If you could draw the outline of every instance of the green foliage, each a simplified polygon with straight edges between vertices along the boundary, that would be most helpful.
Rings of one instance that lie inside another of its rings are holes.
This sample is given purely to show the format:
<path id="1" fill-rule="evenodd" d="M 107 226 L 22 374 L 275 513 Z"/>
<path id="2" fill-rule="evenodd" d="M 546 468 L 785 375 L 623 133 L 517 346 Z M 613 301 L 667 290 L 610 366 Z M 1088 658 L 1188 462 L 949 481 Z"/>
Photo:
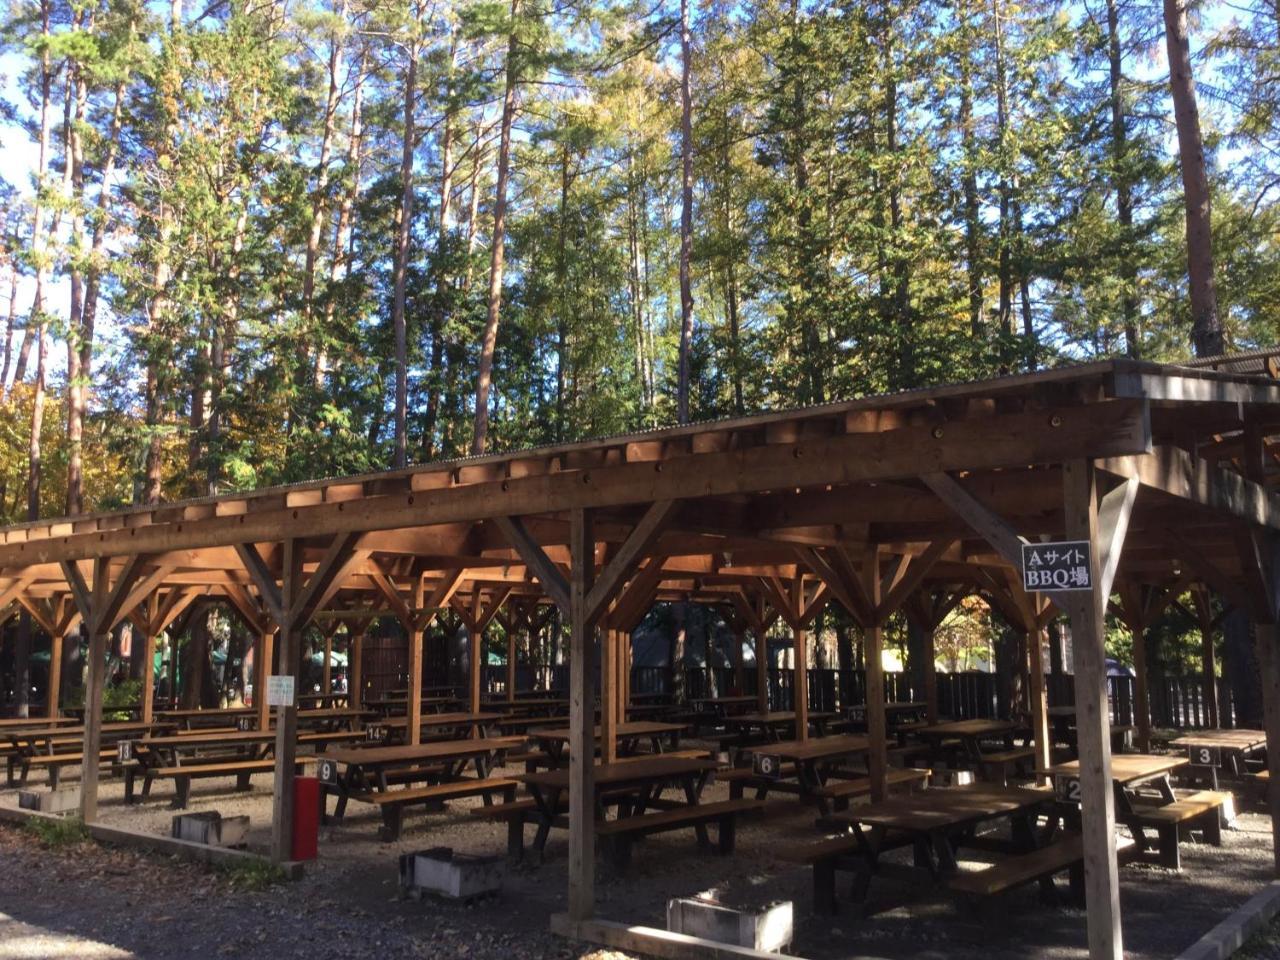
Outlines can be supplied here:
<path id="1" fill-rule="evenodd" d="M 56 818 L 44 817 L 31 817 L 24 822 L 24 829 L 34 836 L 47 849 L 60 849 L 77 846 L 92 841 L 83 821 L 77 817 Z"/>
<path id="2" fill-rule="evenodd" d="M 281 867 L 263 858 L 257 857 L 243 857 L 219 865 L 218 869 L 221 876 L 232 889 L 243 892 L 258 892 L 287 881 L 287 875 Z"/>

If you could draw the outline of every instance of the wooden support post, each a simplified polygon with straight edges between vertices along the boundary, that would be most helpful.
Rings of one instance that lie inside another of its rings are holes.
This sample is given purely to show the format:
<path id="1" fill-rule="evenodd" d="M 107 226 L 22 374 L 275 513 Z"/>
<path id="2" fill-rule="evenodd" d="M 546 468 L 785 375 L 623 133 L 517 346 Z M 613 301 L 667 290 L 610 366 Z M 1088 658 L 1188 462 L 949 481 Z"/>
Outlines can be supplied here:
<path id="1" fill-rule="evenodd" d="M 614 763 L 617 759 L 617 739 L 618 681 L 617 660 L 619 656 L 618 632 L 612 629 L 602 630 L 601 649 L 602 653 L 601 674 L 601 708 L 600 713 L 601 743 L 601 763 Z"/>
<path id="2" fill-rule="evenodd" d="M 414 625 L 407 628 L 407 634 L 409 647 L 406 713 L 407 719 L 407 730 L 406 743 L 413 745 L 420 743 L 421 736 L 423 659 L 424 653 L 425 631 Z"/>
<path id="3" fill-rule="evenodd" d="M 476 713 L 481 710 L 481 694 L 484 653 L 484 634 L 483 629 L 477 627 L 469 630 L 469 704 L 471 712 Z"/>
<path id="4" fill-rule="evenodd" d="M 514 703 L 516 690 L 516 672 L 517 668 L 516 657 L 516 637 L 513 623 L 512 628 L 507 630 L 506 680 L 506 698 L 508 703 Z"/>
<path id="5" fill-rule="evenodd" d="M 293 702 L 276 708 L 276 730 L 271 851 L 273 862 L 282 863 L 291 859 L 294 815 L 294 785 L 297 742 L 297 698 Z M 303 590 L 303 550 L 300 541 L 286 540 L 283 544 L 282 578 L 280 590 L 282 616 L 279 625 L 281 675 L 293 677 L 296 691 L 301 671 L 301 647 L 303 622 L 294 614 L 294 607 Z"/>
<path id="6" fill-rule="evenodd" d="M 322 693 L 327 695 L 332 692 L 332 683 L 331 664 L 333 644 L 333 624 L 324 630 L 324 638 L 322 674 Z"/>
<path id="7" fill-rule="evenodd" d="M 1134 719 L 1137 734 L 1136 739 L 1139 752 L 1149 752 L 1151 737 L 1151 718 L 1149 702 L 1148 671 L 1146 648 L 1145 600 L 1141 586 L 1132 580 L 1117 583 L 1121 601 L 1121 618 L 1131 635 L 1135 678 Z"/>
<path id="8" fill-rule="evenodd" d="M 154 715 L 154 701 L 155 679 L 154 661 L 157 642 L 157 636 L 155 631 L 149 629 L 142 640 L 144 649 L 143 656 L 142 694 L 141 713 L 140 719 L 144 723 L 152 723 Z"/>
<path id="9" fill-rule="evenodd" d="M 1207 724 L 1211 728 L 1218 728 L 1220 724 L 1214 642 L 1215 625 L 1209 591 L 1202 586 L 1194 585 L 1191 591 L 1197 620 L 1201 634 L 1202 671 Z"/>
<path id="10" fill-rule="evenodd" d="M 50 658 L 46 710 L 49 719 L 55 719 L 59 717 L 60 709 L 60 694 L 61 690 L 64 637 L 60 631 L 55 631 L 51 636 Z"/>
<path id="11" fill-rule="evenodd" d="M 588 920 L 594 912 L 594 756 L 593 625 L 587 618 L 587 598 L 594 581 L 594 538 L 591 515 L 581 507 L 570 510 L 570 546 L 571 568 L 569 584 L 570 616 L 570 745 L 569 834 L 568 868 L 569 876 L 568 914 L 571 920 Z"/>
<path id="12" fill-rule="evenodd" d="M 921 624 L 922 639 L 924 698 L 928 723 L 933 724 L 938 722 L 938 703 L 936 657 L 936 626 L 931 624 Z"/>
<path id="13" fill-rule="evenodd" d="M 734 661 L 733 666 L 735 695 L 742 695 L 745 691 L 744 663 L 746 642 L 744 629 L 736 626 L 733 631 L 734 642 L 733 643 Z"/>
<path id="14" fill-rule="evenodd" d="M 1261 684 L 1264 706 L 1264 723 L 1267 742 L 1267 763 L 1268 775 L 1271 782 L 1280 782 L 1280 628 L 1274 623 L 1256 622 L 1255 627 L 1256 651 L 1261 673 Z M 1268 786 L 1266 793 L 1272 825 L 1275 876 L 1280 877 L 1280 789 Z"/>
<path id="15" fill-rule="evenodd" d="M 257 714 L 257 727 L 261 732 L 270 728 L 270 708 L 267 702 L 267 679 L 273 672 L 275 630 L 267 628 L 261 631 L 258 637 L 258 646 L 255 656 L 254 703 Z"/>
<path id="16" fill-rule="evenodd" d="M 108 646 L 111 634 L 94 629 L 89 636 L 88 667 L 84 706 L 85 728 L 82 752 L 81 779 L 81 818 L 86 823 L 96 822 L 98 807 L 99 754 L 101 750 L 102 708 Z"/>
<path id="17" fill-rule="evenodd" d="M 768 684 L 768 643 L 765 630 L 756 630 L 755 649 L 757 680 L 757 692 L 758 710 L 762 713 L 767 713 L 769 709 Z"/>
<path id="18" fill-rule="evenodd" d="M 794 661 L 793 682 L 793 692 L 795 719 L 795 738 L 803 742 L 809 738 L 808 677 L 808 632 L 801 626 L 795 626 L 793 630 Z M 791 600 L 797 621 L 805 605 L 804 587 L 802 578 L 798 575 L 793 584 Z"/>
<path id="19" fill-rule="evenodd" d="M 1119 960 L 1123 957 L 1117 862 L 1115 844 L 1115 819 L 1104 642 L 1104 617 L 1108 598 L 1102 588 L 1100 549 L 1111 533 L 1105 530 L 1100 538 L 1094 468 L 1091 461 L 1069 461 L 1063 465 L 1066 539 L 1089 541 L 1094 591 L 1059 595 L 1071 618 L 1079 752 L 1081 809 L 1089 950 L 1092 960 Z"/>
<path id="20" fill-rule="evenodd" d="M 351 642 L 349 655 L 348 700 L 350 707 L 357 709 L 362 708 L 363 695 L 362 658 L 366 631 L 363 629 L 356 633 Z"/>
<path id="21" fill-rule="evenodd" d="M 1050 764 L 1051 750 L 1051 741 L 1047 710 L 1047 696 L 1043 660 L 1043 649 L 1045 641 L 1045 631 L 1037 625 L 1033 625 L 1027 635 L 1027 647 L 1030 664 L 1030 689 L 1029 704 L 1035 753 L 1035 766 L 1037 770 L 1042 770 Z"/>
<path id="22" fill-rule="evenodd" d="M 866 705 L 866 720 L 870 745 L 868 764 L 873 802 L 883 800 L 887 795 L 887 731 L 883 667 L 883 634 L 881 621 L 874 613 L 871 620 L 864 626 Z M 861 574 L 863 590 L 872 611 L 880 609 L 882 585 L 878 548 L 873 543 L 864 552 Z"/>

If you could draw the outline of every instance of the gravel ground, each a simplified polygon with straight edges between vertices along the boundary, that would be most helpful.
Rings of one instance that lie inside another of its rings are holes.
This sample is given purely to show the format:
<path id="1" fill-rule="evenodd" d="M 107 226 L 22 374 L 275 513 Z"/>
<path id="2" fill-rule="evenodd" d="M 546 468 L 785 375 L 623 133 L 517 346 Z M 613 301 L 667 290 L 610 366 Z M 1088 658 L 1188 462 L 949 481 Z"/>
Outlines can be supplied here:
<path id="1" fill-rule="evenodd" d="M 465 800 L 438 812 L 409 811 L 402 840 L 390 845 L 377 840 L 377 814 L 353 802 L 341 827 L 322 828 L 320 857 L 302 881 L 255 892 L 236 889 L 229 877 L 205 868 L 93 845 L 47 850 L 23 830 L 0 829 L 0 957 L 191 957 L 193 944 L 209 956 L 348 958 L 353 948 L 373 946 L 401 956 L 487 960 L 562 957 L 625 960 L 625 954 L 586 950 L 547 933 L 547 916 L 565 908 L 567 832 L 553 831 L 544 865 L 511 867 L 501 897 L 465 905 L 399 898 L 397 854 L 443 844 L 470 853 L 503 853 L 506 827 L 470 817 Z M 1072 960 L 1086 957 L 1084 912 L 1040 903 L 1035 886 L 1001 897 L 984 909 L 964 909 L 926 883 L 879 880 L 873 885 L 873 910 L 863 919 L 847 911 L 834 919 L 813 914 L 809 871 L 781 860 L 782 850 L 814 838 L 812 809 L 782 802 L 779 816 L 742 823 L 736 853 L 728 859 L 696 853 L 686 833 L 659 835 L 638 846 L 626 877 L 616 876 L 604 862 L 597 865 L 598 915 L 611 919 L 661 927 L 668 897 L 708 894 L 737 905 L 789 899 L 796 903 L 796 953 L 814 960 L 847 960 L 854 957 Z M 1181 874 L 1142 864 L 1121 867 L 1126 955 L 1133 958 L 1174 956 L 1232 911 L 1269 879 L 1272 861 L 1269 823 L 1261 814 L 1245 812 L 1219 848 L 1186 843 Z M 251 815 L 251 844 L 266 845 L 270 818 L 269 776 L 258 776 L 250 794 L 229 793 L 230 781 L 196 781 L 189 810 Z M 101 818 L 109 824 L 168 834 L 171 784 L 158 784 L 150 802 L 126 809 L 118 782 L 105 780 Z M 711 785 L 708 798 L 728 796 L 724 785 Z M 17 806 L 12 791 L 0 793 L 0 804 Z"/>

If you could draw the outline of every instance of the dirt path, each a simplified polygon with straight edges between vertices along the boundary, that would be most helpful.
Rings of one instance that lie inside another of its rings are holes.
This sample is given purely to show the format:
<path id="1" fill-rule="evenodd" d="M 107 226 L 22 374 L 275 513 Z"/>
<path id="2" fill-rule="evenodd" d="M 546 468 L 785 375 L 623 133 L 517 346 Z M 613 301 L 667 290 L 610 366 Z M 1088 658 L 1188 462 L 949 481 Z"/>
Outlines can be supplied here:
<path id="1" fill-rule="evenodd" d="M 534 960 L 538 958 L 589 958 L 593 960 L 627 960 L 622 954 L 584 951 L 544 931 L 510 929 L 489 905 L 464 906 L 400 900 L 393 884 L 383 891 L 355 890 L 350 897 L 313 883 L 281 884 L 254 891 L 237 889 L 238 878 L 199 866 L 85 842 L 48 848 L 33 836 L 9 825 L 0 828 L 0 955 L 25 958 L 85 958 L 89 960 L 188 960 L 191 956 L 319 960 L 347 960 L 376 951 L 385 956 L 482 960 Z"/>

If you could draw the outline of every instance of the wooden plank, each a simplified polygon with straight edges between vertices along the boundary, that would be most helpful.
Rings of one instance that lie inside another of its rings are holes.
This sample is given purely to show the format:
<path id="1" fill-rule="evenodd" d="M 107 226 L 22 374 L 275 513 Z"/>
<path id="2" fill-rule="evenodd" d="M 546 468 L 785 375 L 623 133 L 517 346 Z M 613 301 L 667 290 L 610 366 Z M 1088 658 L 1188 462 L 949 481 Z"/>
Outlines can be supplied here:
<path id="1" fill-rule="evenodd" d="M 1117 573 L 1133 507 L 1137 497 L 1139 486 L 1137 477 L 1130 477 L 1102 497 L 1098 510 L 1098 528 L 1104 539 L 1099 546 L 1101 553 L 1098 566 L 1100 573 L 1095 590 L 1104 597 L 1109 597 Z"/>
<path id="2" fill-rule="evenodd" d="M 356 552 L 353 548 L 358 536 L 350 531 L 334 535 L 320 562 L 296 596 L 288 613 L 289 621 L 297 623 L 306 623 L 320 606 L 331 586 L 340 585 L 349 574 L 356 563 L 361 563 L 369 556 L 367 551 Z"/>
<path id="3" fill-rule="evenodd" d="M 567 914 L 554 914 L 551 918 L 551 931 L 561 936 L 602 945 L 621 952 L 671 960 L 777 960 L 778 954 L 764 952 L 660 929 L 595 919 L 571 920 Z"/>
<path id="4" fill-rule="evenodd" d="M 1149 671 L 1146 653 L 1146 625 L 1144 617 L 1144 607 L 1142 586 L 1130 579 L 1117 584 L 1121 602 L 1121 619 L 1131 634 L 1135 681 L 1134 711 L 1138 748 L 1141 753 L 1149 753 L 1151 742 L 1151 715 L 1149 697 Z"/>
<path id="5" fill-rule="evenodd" d="M 106 667 L 106 656 L 110 635 L 99 631 L 91 634 L 89 643 L 85 698 L 85 717 L 82 756 L 88 758 L 99 756 L 101 748 L 102 718 L 102 706 Z M 85 824 L 96 822 L 98 813 L 98 795 L 99 763 L 88 762 L 81 765 L 81 782 L 80 815 Z"/>
<path id="6" fill-rule="evenodd" d="M 1072 629 L 1080 778 L 1082 831 L 1084 847 L 1088 942 L 1091 960 L 1120 960 L 1123 956 L 1118 873 L 1114 842 L 1115 824 L 1114 794 L 1111 779 L 1111 759 L 1104 640 L 1107 597 L 1095 591 L 1066 593 L 1062 604 L 1071 616 Z M 1063 464 L 1064 505 L 1067 539 L 1089 541 L 1094 584 L 1098 582 L 1098 514 L 1094 468 L 1091 462 L 1078 460 Z"/>
<path id="7" fill-rule="evenodd" d="M 267 677 L 271 675 L 274 656 L 274 644 L 275 630 L 269 626 L 265 626 L 258 635 L 255 656 L 255 697 L 254 701 L 257 717 L 257 729 L 261 731 L 269 730 L 270 722 L 270 709 L 267 703 L 266 693 Z"/>
<path id="8" fill-rule="evenodd" d="M 600 740 L 601 762 L 607 764 L 616 763 L 618 728 L 617 705 L 619 696 L 617 664 L 618 654 L 618 631 L 611 629 L 601 630 L 601 707 Z"/>
<path id="9" fill-rule="evenodd" d="M 795 734 L 797 740 L 806 741 L 809 736 L 808 655 L 808 635 L 796 616 L 797 625 L 793 630 L 794 671 L 793 696 L 795 711 Z M 792 595 L 788 598 L 794 610 L 798 611 L 804 604 L 804 584 L 802 576 L 797 576 L 792 585 Z"/>
<path id="10" fill-rule="evenodd" d="M 276 708 L 276 741 L 274 751 L 273 799 L 271 849 L 272 860 L 279 864 L 291 860 L 294 813 L 294 785 L 297 742 L 297 706 L 296 698 L 294 704 Z M 282 566 L 279 609 L 285 616 L 279 623 L 281 675 L 293 675 L 296 684 L 301 672 L 302 625 L 287 618 L 287 612 L 292 611 L 304 587 L 302 566 L 303 544 L 290 538 L 282 543 Z"/>
<path id="11" fill-rule="evenodd" d="M 569 786 L 568 915 L 575 920 L 586 920 L 594 911 L 594 727 L 593 624 L 586 617 L 587 596 L 593 584 L 595 544 L 591 514 L 583 508 L 570 510 L 570 543 L 571 571 L 569 583 L 570 655 L 570 743 Z"/>
<path id="12" fill-rule="evenodd" d="M 932 541 L 922 554 L 909 560 L 907 567 L 891 590 L 887 591 L 883 602 L 876 612 L 876 618 L 882 622 L 887 621 L 919 587 L 927 575 L 946 551 L 956 542 L 947 538 Z"/>
<path id="13" fill-rule="evenodd" d="M 518 516 L 494 516 L 493 520 L 537 578 L 547 596 L 568 616 L 570 608 L 570 586 L 561 571 L 550 559 L 537 541 L 531 536 Z"/>
<path id="14" fill-rule="evenodd" d="M 1105 457 L 1098 460 L 1099 469 L 1126 478 L 1135 477 L 1144 485 L 1168 494 L 1234 517 L 1251 525 L 1280 530 L 1280 495 L 1273 493 L 1260 484 L 1216 466 L 1206 459 L 1195 458 L 1180 448 L 1163 445 L 1148 453 Z"/>
<path id="15" fill-rule="evenodd" d="M 663 462 L 660 472 L 650 462 L 626 462 L 415 491 L 411 496 L 373 495 L 343 502 L 264 508 L 248 513 L 157 523 L 86 533 L 0 543 L 0 567 L 23 567 L 37 563 L 88 558 L 103 552 L 163 552 L 275 540 L 284 532 L 302 532 L 311 537 L 354 531 L 359 533 L 491 519 L 506 530 L 510 517 L 580 508 L 611 507 L 687 497 L 753 493 L 767 490 L 904 479 L 926 472 L 1011 468 L 1057 463 L 1072 457 L 1113 457 L 1145 452 L 1150 446 L 1150 424 L 1145 400 L 1114 400 L 1060 408 L 953 421 L 941 436 L 928 424 L 886 431 L 807 437 L 796 443 L 765 444 L 720 452 L 676 457 Z"/>
<path id="16" fill-rule="evenodd" d="M 59 632 L 52 632 L 51 639 L 50 662 L 46 710 L 47 716 L 51 719 L 55 719 L 59 716 L 64 636 Z"/>
<path id="17" fill-rule="evenodd" d="M 664 500 L 653 503 L 599 574 L 586 601 L 586 615 L 591 622 L 596 622 L 618 592 L 624 580 L 630 577 L 667 527 L 679 505 L 678 501 Z"/>
<path id="18" fill-rule="evenodd" d="M 1256 641 L 1264 705 L 1264 722 L 1267 744 L 1267 772 L 1271 783 L 1280 783 L 1280 628 L 1274 623 L 1255 623 Z M 1272 824 L 1274 863 L 1274 874 L 1280 878 L 1280 789 L 1268 786 L 1266 797 Z"/>
<path id="19" fill-rule="evenodd" d="M 868 756 L 868 767 L 871 784 L 870 796 L 873 802 L 883 801 L 888 796 L 887 773 L 887 727 L 884 696 L 883 647 L 882 623 L 877 619 L 864 625 L 864 648 L 866 699 L 866 720 L 870 748 Z M 862 587 L 873 610 L 879 609 L 882 603 L 881 592 L 882 585 L 878 547 L 872 543 L 864 552 L 862 564 Z"/>
<path id="20" fill-rule="evenodd" d="M 286 613 L 284 608 L 281 590 L 276 581 L 275 575 L 270 569 L 254 544 L 250 542 L 239 542 L 234 545 L 247 573 L 258 590 L 263 603 L 274 622 L 278 625 L 284 622 Z"/>

